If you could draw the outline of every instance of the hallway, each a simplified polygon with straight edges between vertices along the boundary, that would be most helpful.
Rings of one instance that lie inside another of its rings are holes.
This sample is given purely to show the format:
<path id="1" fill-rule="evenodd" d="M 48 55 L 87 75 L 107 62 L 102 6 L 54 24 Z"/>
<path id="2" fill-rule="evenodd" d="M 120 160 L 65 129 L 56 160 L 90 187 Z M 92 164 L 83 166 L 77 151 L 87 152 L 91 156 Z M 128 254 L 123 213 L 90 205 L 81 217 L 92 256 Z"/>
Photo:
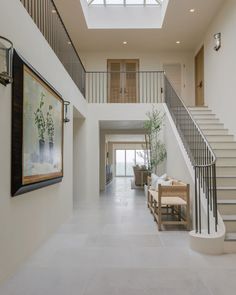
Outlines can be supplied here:
<path id="1" fill-rule="evenodd" d="M 165 231 L 158 233 L 157 228 L 146 206 L 143 190 L 130 190 L 130 178 L 116 178 L 108 187 L 105 193 L 101 195 L 100 201 L 91 207 L 85 205 L 76 211 L 70 221 L 62 226 L 25 264 L 19 271 L 0 288 L 0 295 L 115 295 L 165 295 L 169 294 L 184 295 L 226 295 L 235 293 L 236 284 L 235 280 L 236 272 L 236 255 L 208 256 L 199 254 L 191 251 L 188 244 L 188 233 L 184 231 L 175 232 L 171 231 Z"/>

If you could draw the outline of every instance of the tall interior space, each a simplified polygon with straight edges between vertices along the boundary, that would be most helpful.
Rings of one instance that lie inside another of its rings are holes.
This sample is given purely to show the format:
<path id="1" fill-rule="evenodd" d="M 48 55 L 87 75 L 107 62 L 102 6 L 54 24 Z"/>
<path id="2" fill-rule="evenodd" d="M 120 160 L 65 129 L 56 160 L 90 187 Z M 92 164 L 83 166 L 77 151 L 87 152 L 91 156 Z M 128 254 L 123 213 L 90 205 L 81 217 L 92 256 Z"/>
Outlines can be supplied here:
<path id="1" fill-rule="evenodd" d="M 236 126 L 235 121 L 236 49 L 236 0 L 0 0 L 0 261 L 0 295 L 151 295 L 155 294 L 222 295 L 236 294 Z"/>

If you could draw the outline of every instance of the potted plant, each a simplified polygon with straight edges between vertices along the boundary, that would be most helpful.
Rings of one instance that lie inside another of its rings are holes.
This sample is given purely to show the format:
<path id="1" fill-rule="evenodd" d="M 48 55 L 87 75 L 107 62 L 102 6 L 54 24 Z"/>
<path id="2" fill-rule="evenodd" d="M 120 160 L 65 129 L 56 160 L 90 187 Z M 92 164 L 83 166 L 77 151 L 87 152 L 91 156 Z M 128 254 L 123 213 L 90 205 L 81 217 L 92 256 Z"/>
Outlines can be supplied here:
<path id="1" fill-rule="evenodd" d="M 54 135 L 55 131 L 53 118 L 52 116 L 52 112 L 53 108 L 52 105 L 49 105 L 49 108 L 47 114 L 46 123 L 48 136 L 49 144 L 49 162 L 52 163 L 53 163 L 53 153 L 54 139 Z"/>
<path id="2" fill-rule="evenodd" d="M 39 105 L 36 111 L 35 113 L 34 111 L 35 119 L 35 124 L 38 130 L 39 146 L 39 157 L 40 163 L 43 163 L 44 159 L 45 141 L 44 134 L 46 130 L 46 125 L 44 115 L 42 110 L 44 105 L 44 101 L 45 95 L 42 91 Z"/>
<path id="3" fill-rule="evenodd" d="M 160 140 L 160 133 L 163 125 L 164 115 L 153 107 L 152 111 L 146 114 L 148 118 L 149 119 L 144 122 L 144 128 L 146 132 L 145 139 L 146 145 L 146 149 L 150 151 L 148 154 L 148 170 L 157 174 L 157 171 L 158 165 L 162 163 L 165 159 L 167 155 L 167 154 L 164 143 Z"/>

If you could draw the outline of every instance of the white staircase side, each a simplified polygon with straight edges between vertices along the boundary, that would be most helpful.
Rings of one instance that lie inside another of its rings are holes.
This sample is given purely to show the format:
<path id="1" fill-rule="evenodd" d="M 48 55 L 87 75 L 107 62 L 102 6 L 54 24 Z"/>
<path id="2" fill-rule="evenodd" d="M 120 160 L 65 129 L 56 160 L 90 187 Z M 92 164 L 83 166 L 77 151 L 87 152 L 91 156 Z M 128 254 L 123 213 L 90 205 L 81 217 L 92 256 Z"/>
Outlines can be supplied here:
<path id="1" fill-rule="evenodd" d="M 224 126 L 217 118 L 217 116 L 208 108 L 194 108 L 194 107 L 189 110 L 198 123 L 203 133 L 206 137 L 214 152 L 217 158 L 216 170 L 217 182 L 218 209 L 225 225 L 226 235 L 225 233 L 224 252 L 229 253 L 236 252 L 236 142 L 234 136 L 229 134 L 228 130 Z"/>
<path id="2" fill-rule="evenodd" d="M 211 231 L 210 235 L 207 231 L 207 201 L 205 196 L 203 192 L 201 194 L 202 209 L 201 207 L 202 213 L 202 230 L 201 234 L 195 232 L 194 230 L 190 232 L 190 245 L 192 249 L 199 252 L 207 254 L 220 254 L 224 252 L 224 248 L 225 228 L 223 221 L 221 217 L 218 212 L 218 228 L 216 233 L 214 226 L 215 226 L 214 219 L 211 212 L 210 221 L 210 225 Z M 191 163 L 178 131 L 166 105 L 164 105 L 165 112 L 166 114 L 166 118 L 170 125 L 179 148 L 180 149 L 185 162 L 187 166 L 192 179 L 192 183 L 195 183 L 195 178 L 194 169 Z M 192 215 L 194 221 L 194 200 L 193 198 L 192 205 Z M 204 107 L 204 111 L 208 111 L 208 109 Z M 223 127 L 223 124 L 219 125 Z M 217 126 L 219 128 L 218 123 Z"/>

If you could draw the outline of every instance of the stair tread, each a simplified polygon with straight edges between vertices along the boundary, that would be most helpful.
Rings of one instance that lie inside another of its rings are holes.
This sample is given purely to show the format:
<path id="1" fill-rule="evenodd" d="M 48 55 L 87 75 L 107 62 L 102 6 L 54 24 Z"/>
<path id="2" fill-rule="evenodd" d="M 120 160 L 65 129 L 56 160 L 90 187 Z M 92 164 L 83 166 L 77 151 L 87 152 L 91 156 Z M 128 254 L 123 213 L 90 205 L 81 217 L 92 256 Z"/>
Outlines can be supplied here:
<path id="1" fill-rule="evenodd" d="M 222 186 L 217 186 L 217 190 L 236 190 L 236 186 L 232 187 L 230 186 L 220 187 Z"/>
<path id="2" fill-rule="evenodd" d="M 214 150 L 219 151 L 225 151 L 223 150 L 230 151 L 236 151 L 236 149 L 234 148 L 214 148 Z"/>
<path id="3" fill-rule="evenodd" d="M 233 233 L 229 232 L 227 233 L 226 233 L 225 237 L 225 241 L 236 241 L 236 233 Z"/>
<path id="4" fill-rule="evenodd" d="M 214 150 L 219 151 L 235 151 L 236 153 L 236 148 L 229 147 L 227 148 L 214 148 Z M 191 150 L 206 150 L 203 148 L 194 148 Z"/>
<path id="5" fill-rule="evenodd" d="M 225 124 L 218 122 L 213 122 L 215 123 L 211 122 L 203 123 L 200 122 L 197 124 L 202 125 L 219 125 L 223 126 Z"/>
<path id="6" fill-rule="evenodd" d="M 233 215 L 222 215 L 221 214 L 223 221 L 236 221 L 236 215 L 235 214 Z"/>
<path id="7" fill-rule="evenodd" d="M 217 175 L 216 178 L 236 178 L 236 175 Z"/>
<path id="8" fill-rule="evenodd" d="M 216 202 L 220 205 L 236 205 L 236 199 L 234 200 L 218 200 L 218 202 Z"/>
<path id="9" fill-rule="evenodd" d="M 204 112 L 198 111 L 200 112 L 194 111 L 196 112 L 191 112 L 189 113 L 193 116 L 192 117 L 196 118 L 194 117 L 205 116 L 203 117 L 208 116 L 216 118 L 215 114 L 212 113 L 208 111 L 209 112 Z"/>
<path id="10" fill-rule="evenodd" d="M 222 148 L 214 148 L 214 150 L 219 151 L 224 151 L 222 150 L 227 151 L 236 151 L 236 148 L 229 147 L 226 147 Z"/>
<path id="11" fill-rule="evenodd" d="M 228 134 L 209 134 L 211 135 L 207 134 L 206 136 L 211 136 L 218 137 L 216 136 L 225 137 L 231 137 L 234 135 Z"/>
<path id="12" fill-rule="evenodd" d="M 225 155 L 227 156 L 219 155 L 221 156 L 217 156 L 217 159 L 221 159 L 224 158 L 229 159 L 227 158 L 236 159 L 236 156 L 229 156 Z M 202 156 L 198 156 L 200 157 L 196 157 L 196 159 L 204 159 L 204 157 Z"/>
<path id="13" fill-rule="evenodd" d="M 212 110 L 208 108 L 210 107 L 206 106 L 188 106 L 188 109 L 193 110 L 195 110 L 200 109 L 198 110 L 203 109 L 207 109 Z"/>
<path id="14" fill-rule="evenodd" d="M 236 141 L 232 140 L 233 141 L 211 141 L 211 143 L 235 143 L 236 145 Z"/>
<path id="15" fill-rule="evenodd" d="M 230 159 L 228 158 L 232 159 L 236 159 L 236 157 L 234 156 L 217 156 L 217 159 L 221 159 L 223 158 Z"/>
<path id="16" fill-rule="evenodd" d="M 214 129 L 214 131 L 228 131 L 226 132 L 230 131 L 229 130 L 225 128 L 222 128 L 218 129 Z M 205 128 L 201 128 L 201 129 L 203 132 L 206 131 L 213 131 L 212 129 Z"/>
<path id="17" fill-rule="evenodd" d="M 229 165 L 221 164 L 217 164 L 217 167 L 220 168 L 236 168 L 236 165 L 232 165 L 228 164 Z"/>

